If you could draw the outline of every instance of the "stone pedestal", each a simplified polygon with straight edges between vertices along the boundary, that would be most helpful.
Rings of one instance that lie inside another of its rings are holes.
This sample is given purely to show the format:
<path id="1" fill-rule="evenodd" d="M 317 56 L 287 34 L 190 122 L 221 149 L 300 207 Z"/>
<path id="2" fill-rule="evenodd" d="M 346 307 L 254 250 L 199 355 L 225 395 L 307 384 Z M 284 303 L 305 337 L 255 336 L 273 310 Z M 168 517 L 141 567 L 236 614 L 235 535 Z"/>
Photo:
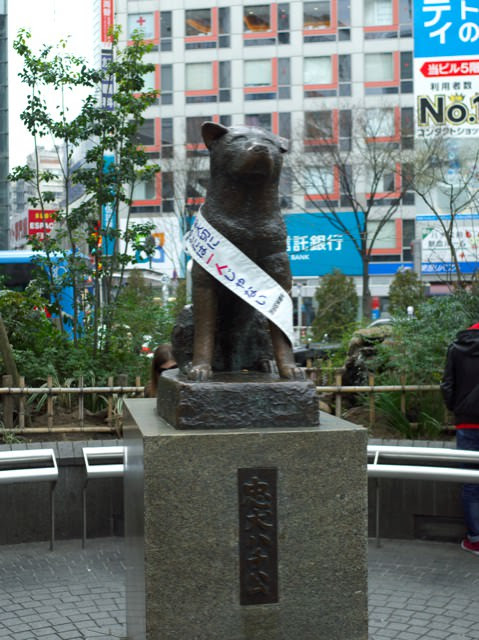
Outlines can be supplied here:
<path id="1" fill-rule="evenodd" d="M 275 375 L 256 372 L 215 373 L 211 381 L 199 382 L 192 382 L 177 370 L 166 371 L 158 380 L 157 399 L 157 413 L 176 429 L 222 429 L 263 428 L 267 426 L 291 428 L 317 426 L 319 418 L 317 393 L 313 382 L 302 380 L 284 380 Z"/>
<path id="2" fill-rule="evenodd" d="M 129 640 L 367 640 L 366 485 L 366 430 L 322 413 L 320 427 L 313 427 L 178 431 L 156 414 L 155 400 L 137 399 L 126 402 L 130 415 L 124 430 L 127 449 L 125 488 L 125 524 L 127 543 L 127 623 Z"/>

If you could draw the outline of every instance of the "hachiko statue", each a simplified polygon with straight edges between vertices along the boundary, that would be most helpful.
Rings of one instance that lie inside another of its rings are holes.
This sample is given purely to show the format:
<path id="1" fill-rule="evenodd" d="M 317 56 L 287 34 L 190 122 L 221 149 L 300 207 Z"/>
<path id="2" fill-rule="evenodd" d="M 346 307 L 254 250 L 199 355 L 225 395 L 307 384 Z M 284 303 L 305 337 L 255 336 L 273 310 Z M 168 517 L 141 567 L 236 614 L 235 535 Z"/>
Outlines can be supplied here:
<path id="1" fill-rule="evenodd" d="M 210 180 L 201 214 L 205 221 L 270 276 L 288 293 L 291 287 L 291 274 L 286 248 L 286 228 L 280 211 L 278 189 L 283 153 L 287 150 L 286 141 L 260 128 L 242 126 L 228 127 L 211 122 L 202 124 L 202 136 L 210 152 Z M 188 377 L 193 380 L 208 380 L 214 370 L 233 371 L 245 368 L 268 371 L 271 363 L 271 346 L 280 376 L 284 378 L 302 379 L 304 375 L 302 370 L 296 366 L 290 342 L 280 328 L 227 288 L 195 262 L 192 271 L 192 285 L 194 332 L 192 363 L 188 371 Z M 175 355 L 181 366 L 182 357 L 175 350 Z M 175 333 L 172 344 L 175 348 Z"/>

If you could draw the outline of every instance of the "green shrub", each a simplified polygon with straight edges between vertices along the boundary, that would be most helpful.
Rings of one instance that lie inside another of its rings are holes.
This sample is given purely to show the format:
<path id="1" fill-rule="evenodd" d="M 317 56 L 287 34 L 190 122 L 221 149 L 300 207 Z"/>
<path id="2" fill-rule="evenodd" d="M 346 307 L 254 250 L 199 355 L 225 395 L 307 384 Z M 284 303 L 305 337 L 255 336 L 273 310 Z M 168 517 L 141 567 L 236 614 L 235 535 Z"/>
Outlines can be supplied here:
<path id="1" fill-rule="evenodd" d="M 315 297 L 318 308 L 312 324 L 313 340 L 320 341 L 326 333 L 331 341 L 339 341 L 344 334 L 355 324 L 358 310 L 358 299 L 353 278 L 345 275 L 339 269 L 335 269 L 322 277 L 320 286 L 316 289 Z"/>
<path id="2" fill-rule="evenodd" d="M 413 306 L 415 311 L 425 299 L 424 287 L 417 275 L 414 271 L 409 269 L 402 271 L 398 271 L 391 282 L 389 288 L 389 311 L 394 316 L 405 314 L 408 306 Z"/>

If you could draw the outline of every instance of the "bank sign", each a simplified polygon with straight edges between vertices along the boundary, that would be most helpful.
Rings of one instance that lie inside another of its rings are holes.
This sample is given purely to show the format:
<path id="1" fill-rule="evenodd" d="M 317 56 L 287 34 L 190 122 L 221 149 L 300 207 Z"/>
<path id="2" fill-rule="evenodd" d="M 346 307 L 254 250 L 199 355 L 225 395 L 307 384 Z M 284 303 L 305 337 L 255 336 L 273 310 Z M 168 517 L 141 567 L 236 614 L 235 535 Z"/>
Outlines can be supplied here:
<path id="1" fill-rule="evenodd" d="M 428 138 L 445 129 L 451 137 L 474 137 L 479 140 L 479 0 L 414 0 L 414 83 L 416 102 L 416 133 L 418 137 Z"/>
<path id="2" fill-rule="evenodd" d="M 320 213 L 285 214 L 284 218 L 287 228 L 287 248 L 293 277 L 313 277 L 330 273 L 335 267 L 347 275 L 361 275 L 362 271 L 361 260 L 350 235 L 340 230 L 330 221 L 330 217 Z M 355 238 L 359 239 L 359 231 L 355 216 L 352 212 L 340 213 L 346 227 Z"/>

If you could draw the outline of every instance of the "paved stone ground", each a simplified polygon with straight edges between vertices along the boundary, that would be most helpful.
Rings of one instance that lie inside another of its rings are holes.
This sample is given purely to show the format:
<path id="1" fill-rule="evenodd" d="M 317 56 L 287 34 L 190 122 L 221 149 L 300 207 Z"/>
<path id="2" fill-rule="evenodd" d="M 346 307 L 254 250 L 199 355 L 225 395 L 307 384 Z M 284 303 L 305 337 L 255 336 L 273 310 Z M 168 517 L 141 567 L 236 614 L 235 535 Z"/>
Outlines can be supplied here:
<path id="1" fill-rule="evenodd" d="M 111 640 L 125 637 L 124 568 L 122 561 L 122 541 L 116 538 L 87 541 L 86 550 L 81 550 L 81 540 L 57 541 L 53 552 L 49 552 L 49 542 L 0 546 L 0 640 Z"/>
<path id="2" fill-rule="evenodd" d="M 115 538 L 88 540 L 86 550 L 81 550 L 81 540 L 57 541 L 54 552 L 49 552 L 47 543 L 24 544 L 0 547 L 0 640 L 125 640 L 125 626 L 123 540 Z M 369 590 L 370 640 L 479 640 L 479 557 L 461 551 L 458 545 L 417 541 L 401 541 L 383 540 L 381 548 L 376 548 L 374 540 L 369 542 Z"/>
<path id="3" fill-rule="evenodd" d="M 380 549 L 376 548 L 375 541 L 369 541 L 369 640 L 479 640 L 479 557 L 461 550 L 457 544 L 416 541 L 383 540 Z"/>

